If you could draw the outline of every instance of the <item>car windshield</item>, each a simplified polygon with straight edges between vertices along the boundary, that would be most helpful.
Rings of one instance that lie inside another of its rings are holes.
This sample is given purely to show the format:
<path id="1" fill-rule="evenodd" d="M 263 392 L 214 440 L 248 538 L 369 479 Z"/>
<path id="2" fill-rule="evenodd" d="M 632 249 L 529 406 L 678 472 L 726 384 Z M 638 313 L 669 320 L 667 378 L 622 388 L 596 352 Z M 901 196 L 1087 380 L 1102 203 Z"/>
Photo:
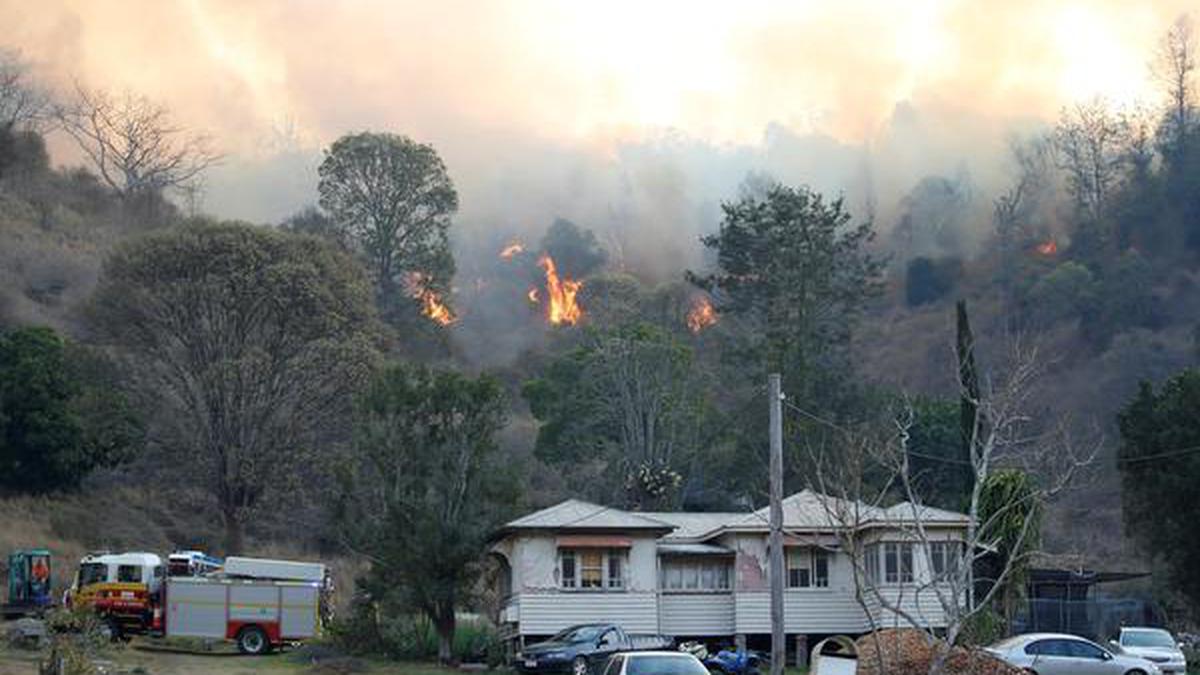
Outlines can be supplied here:
<path id="1" fill-rule="evenodd" d="M 627 657 L 626 675 L 708 675 L 708 671 L 695 657 L 686 654 L 674 655 L 644 655 L 632 654 Z"/>
<path id="2" fill-rule="evenodd" d="M 551 641 L 574 643 L 593 641 L 597 640 L 603 627 L 599 626 L 576 626 L 564 630 L 551 638 Z"/>
<path id="3" fill-rule="evenodd" d="M 1135 630 L 1131 631 L 1124 631 L 1121 636 L 1121 645 L 1128 647 L 1167 647 L 1171 648 L 1175 647 L 1175 642 L 1171 635 L 1165 631 L 1159 630 Z"/>

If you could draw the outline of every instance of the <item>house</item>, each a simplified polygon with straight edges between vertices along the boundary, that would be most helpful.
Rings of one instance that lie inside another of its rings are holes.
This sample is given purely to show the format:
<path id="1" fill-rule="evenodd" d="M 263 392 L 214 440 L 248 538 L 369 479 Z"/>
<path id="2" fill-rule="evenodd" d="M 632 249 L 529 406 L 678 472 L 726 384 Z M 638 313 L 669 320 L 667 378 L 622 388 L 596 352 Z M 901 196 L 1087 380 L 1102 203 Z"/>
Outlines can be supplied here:
<path id="1" fill-rule="evenodd" d="M 631 632 L 656 632 L 680 638 L 730 638 L 758 642 L 771 631 L 767 552 L 768 509 L 745 513 L 631 512 L 572 499 L 509 522 L 492 536 L 491 552 L 500 568 L 501 625 L 508 636 L 522 643 L 552 634 L 572 624 L 613 621 Z M 958 559 L 968 522 L 966 515 L 904 503 L 886 509 L 853 503 L 805 490 L 783 500 L 785 540 L 785 631 L 791 636 L 859 634 L 878 626 L 904 623 L 872 593 L 864 593 L 865 604 L 856 599 L 853 549 L 862 552 L 858 570 L 882 596 L 933 628 L 945 625 L 945 613 L 932 582 Z M 926 536 L 914 536 L 917 514 Z"/>

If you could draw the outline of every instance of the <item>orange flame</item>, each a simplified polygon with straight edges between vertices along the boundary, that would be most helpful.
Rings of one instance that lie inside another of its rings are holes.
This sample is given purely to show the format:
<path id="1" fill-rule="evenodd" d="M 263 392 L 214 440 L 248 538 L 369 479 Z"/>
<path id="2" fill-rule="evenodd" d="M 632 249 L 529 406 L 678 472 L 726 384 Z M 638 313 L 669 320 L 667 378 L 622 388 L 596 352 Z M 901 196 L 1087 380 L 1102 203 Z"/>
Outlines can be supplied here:
<path id="1" fill-rule="evenodd" d="M 406 285 L 410 296 L 419 301 L 422 307 L 422 314 L 442 326 L 446 326 L 455 322 L 457 318 L 436 292 L 427 286 L 429 279 L 428 275 L 418 272 L 413 272 L 406 278 Z"/>
<path id="2" fill-rule="evenodd" d="M 717 323 L 718 316 L 710 300 L 706 297 L 700 296 L 694 301 L 691 310 L 687 313 L 686 321 L 688 328 L 694 333 L 699 333 L 703 330 Z"/>
<path id="3" fill-rule="evenodd" d="M 516 255 L 523 252 L 525 250 L 524 245 L 519 242 L 512 242 L 502 249 L 498 256 L 505 260 L 511 260 Z"/>
<path id="4" fill-rule="evenodd" d="M 1037 253 L 1047 256 L 1052 256 L 1057 254 L 1058 248 L 1056 241 L 1054 239 L 1050 239 L 1036 246 Z"/>
<path id="5" fill-rule="evenodd" d="M 582 318 L 583 312 L 576 300 L 576 295 L 582 286 L 582 282 L 565 278 L 560 279 L 554 262 L 550 256 L 543 254 L 537 263 L 545 270 L 546 286 L 549 301 L 548 312 L 548 320 L 553 324 L 558 325 L 563 324 L 574 325 Z"/>

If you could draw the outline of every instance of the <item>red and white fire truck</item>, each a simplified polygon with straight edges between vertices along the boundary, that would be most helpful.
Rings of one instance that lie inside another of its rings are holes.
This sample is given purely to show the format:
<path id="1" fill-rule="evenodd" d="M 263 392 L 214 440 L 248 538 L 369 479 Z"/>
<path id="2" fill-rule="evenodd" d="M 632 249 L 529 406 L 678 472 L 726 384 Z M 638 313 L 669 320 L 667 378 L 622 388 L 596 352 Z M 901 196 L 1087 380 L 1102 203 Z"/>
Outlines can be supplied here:
<path id="1" fill-rule="evenodd" d="M 231 640 L 246 654 L 263 654 L 279 646 L 319 635 L 323 605 L 330 585 L 324 564 L 239 557 L 228 557 L 218 569 L 208 571 L 213 560 L 201 554 L 188 556 L 196 565 L 175 565 L 175 570 L 189 570 L 188 575 L 168 576 L 160 558 L 153 553 L 89 554 L 81 561 L 75 581 L 68 593 L 68 603 L 75 607 L 90 607 L 102 616 L 115 637 L 137 634 Z M 171 562 L 180 563 L 183 554 L 175 554 Z"/>

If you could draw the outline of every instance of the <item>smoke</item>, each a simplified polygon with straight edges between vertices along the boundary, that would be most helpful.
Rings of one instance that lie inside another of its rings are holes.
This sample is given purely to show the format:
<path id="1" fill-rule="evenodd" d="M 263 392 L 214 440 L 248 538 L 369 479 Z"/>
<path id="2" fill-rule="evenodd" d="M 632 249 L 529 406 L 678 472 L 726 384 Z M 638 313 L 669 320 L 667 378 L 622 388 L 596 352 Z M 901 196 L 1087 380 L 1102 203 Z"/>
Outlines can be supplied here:
<path id="1" fill-rule="evenodd" d="M 399 132 L 439 149 L 459 190 L 461 207 L 453 233 L 460 266 L 459 290 L 480 283 L 467 274 L 491 266 L 497 249 L 513 237 L 535 243 L 557 216 L 594 230 L 609 251 L 611 266 L 656 283 L 704 262 L 699 237 L 720 222 L 719 202 L 733 198 L 746 175 L 754 172 L 844 197 L 851 212 L 887 230 L 904 217 L 907 196 L 924 177 L 969 178 L 972 197 L 968 227 L 989 228 L 987 204 L 1012 177 L 1006 151 L 1010 137 L 1044 128 L 1066 103 L 1095 95 L 1155 102 L 1147 66 L 1159 37 L 1188 4 L 1182 0 L 1130 3 L 1119 0 L 1015 0 L 988 2 L 957 0 L 708 3 L 691 1 L 578 3 L 485 1 L 331 3 L 318 0 L 204 0 L 104 2 L 0 0 L 4 40 L 24 53 L 45 81 L 64 89 L 77 79 L 94 86 L 131 88 L 167 103 L 187 126 L 209 132 L 228 159 L 208 176 L 204 208 L 221 216 L 275 223 L 316 200 L 316 170 L 323 148 L 341 134 L 369 129 Z M 60 139 L 51 146 L 59 163 L 80 161 Z"/>

